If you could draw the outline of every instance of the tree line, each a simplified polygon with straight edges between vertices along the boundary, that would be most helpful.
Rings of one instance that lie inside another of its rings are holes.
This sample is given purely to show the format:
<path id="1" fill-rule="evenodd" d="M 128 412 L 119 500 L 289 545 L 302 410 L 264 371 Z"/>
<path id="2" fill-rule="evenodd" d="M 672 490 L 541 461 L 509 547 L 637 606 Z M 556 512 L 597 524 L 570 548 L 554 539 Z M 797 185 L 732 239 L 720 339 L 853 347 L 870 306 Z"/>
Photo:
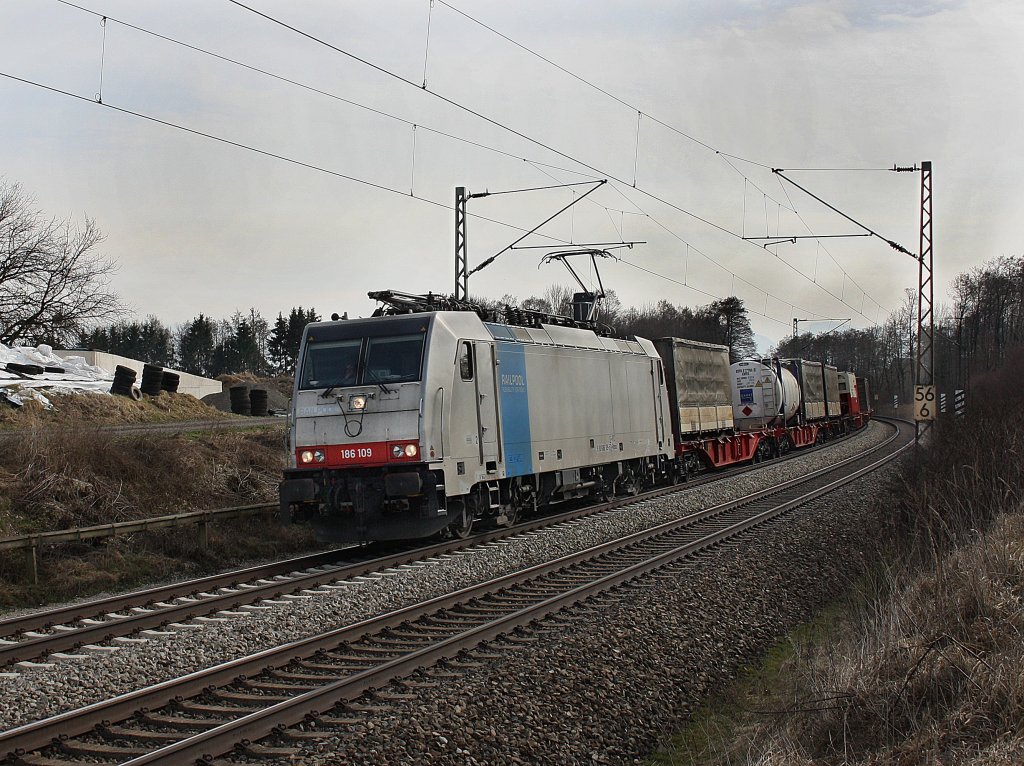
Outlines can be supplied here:
<path id="1" fill-rule="evenodd" d="M 118 321 L 80 333 L 76 344 L 83 348 L 97 350 L 172 367 L 201 376 L 212 377 L 223 374 L 247 372 L 256 375 L 288 375 L 293 373 L 303 331 L 307 323 L 321 321 L 315 310 L 293 307 L 286 316 L 280 312 L 272 325 L 253 307 L 246 313 L 237 311 L 228 319 L 215 320 L 203 314 L 175 328 L 166 327 L 157 317 L 150 316 L 141 321 Z"/>
<path id="2" fill-rule="evenodd" d="M 730 360 L 734 362 L 757 355 L 757 349 L 747 311 L 742 300 L 736 297 L 726 297 L 698 307 L 677 306 L 663 299 L 653 304 L 637 307 L 623 307 L 614 290 L 607 290 L 606 298 L 601 302 L 598 321 L 612 328 L 616 335 L 624 337 L 637 336 L 646 338 L 675 337 L 728 346 L 730 350 Z M 508 305 L 525 309 L 564 316 L 572 316 L 573 289 L 562 285 L 551 285 L 541 296 L 532 296 L 520 301 L 510 294 L 496 301 L 476 300 L 492 308 Z"/>
<path id="3" fill-rule="evenodd" d="M 1007 256 L 992 260 L 956 277 L 952 283 L 952 304 L 935 308 L 935 324 L 933 340 L 934 379 L 941 390 L 970 389 L 971 379 L 999 368 L 1014 350 L 1024 345 L 1024 256 Z M 880 325 L 864 330 L 852 329 L 787 338 L 773 350 L 781 356 L 800 356 L 823 360 L 842 369 L 851 369 L 871 379 L 874 390 L 909 403 L 915 381 L 917 346 L 917 293 L 908 289 L 903 302 Z"/>

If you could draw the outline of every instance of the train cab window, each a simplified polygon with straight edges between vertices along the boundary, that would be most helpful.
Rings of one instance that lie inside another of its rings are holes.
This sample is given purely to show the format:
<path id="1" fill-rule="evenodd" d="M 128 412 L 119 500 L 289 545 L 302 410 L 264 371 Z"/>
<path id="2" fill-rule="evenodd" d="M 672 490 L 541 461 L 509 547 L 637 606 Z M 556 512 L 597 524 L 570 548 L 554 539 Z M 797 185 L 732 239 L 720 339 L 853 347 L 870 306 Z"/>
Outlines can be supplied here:
<path id="1" fill-rule="evenodd" d="M 300 383 L 301 389 L 311 389 L 349 386 L 356 385 L 358 381 L 358 365 L 360 350 L 362 343 L 360 339 L 312 343 L 307 346 Z"/>
<path id="2" fill-rule="evenodd" d="M 387 337 L 369 337 L 363 383 L 394 383 L 420 381 L 424 339 L 424 333 Z"/>
<path id="3" fill-rule="evenodd" d="M 459 366 L 461 379 L 465 381 L 469 381 L 473 379 L 474 372 L 472 348 L 470 343 L 463 341 L 460 346 L 460 351 Z"/>

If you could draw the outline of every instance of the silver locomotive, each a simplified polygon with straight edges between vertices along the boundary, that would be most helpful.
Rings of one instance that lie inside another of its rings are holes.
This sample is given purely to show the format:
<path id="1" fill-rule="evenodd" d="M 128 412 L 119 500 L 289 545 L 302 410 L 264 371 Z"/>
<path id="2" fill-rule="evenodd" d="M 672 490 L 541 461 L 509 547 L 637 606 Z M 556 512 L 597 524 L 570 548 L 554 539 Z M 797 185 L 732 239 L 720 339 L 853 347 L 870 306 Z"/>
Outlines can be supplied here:
<path id="1" fill-rule="evenodd" d="M 310 324 L 305 330 L 298 360 L 290 428 L 290 461 L 280 488 L 281 515 L 287 520 L 313 524 L 325 540 L 358 541 L 416 538 L 441 533 L 464 537 L 479 519 L 505 526 L 536 507 L 579 497 L 634 493 L 677 470 L 663 363 L 651 342 L 606 337 L 592 329 L 546 323 L 537 315 L 518 325 L 486 321 L 473 310 L 424 310 L 446 305 L 429 299 L 404 313 Z M 402 293 L 386 293 L 392 303 L 401 306 Z"/>

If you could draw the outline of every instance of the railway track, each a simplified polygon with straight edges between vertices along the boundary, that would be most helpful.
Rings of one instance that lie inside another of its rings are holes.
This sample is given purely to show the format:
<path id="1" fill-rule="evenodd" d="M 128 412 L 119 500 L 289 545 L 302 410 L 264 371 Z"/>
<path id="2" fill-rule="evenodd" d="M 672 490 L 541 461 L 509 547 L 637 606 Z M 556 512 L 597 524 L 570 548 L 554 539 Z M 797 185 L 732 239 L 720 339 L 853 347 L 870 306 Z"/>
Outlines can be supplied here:
<path id="1" fill-rule="evenodd" d="M 287 756 L 297 743 L 328 730 L 343 730 L 368 709 L 357 701 L 361 696 L 445 659 L 456 661 L 466 651 L 504 635 L 509 642 L 530 641 L 531 624 L 573 619 L 563 612 L 603 592 L 643 582 L 652 572 L 671 572 L 703 552 L 754 533 L 759 527 L 883 465 L 911 443 L 912 429 L 901 424 L 889 440 L 863 455 L 735 500 L 605 543 L 351 625 L 245 657 L 0 734 L 0 753 L 9 753 L 19 762 L 46 766 L 96 760 L 136 764 L 193 762 L 227 753 L 239 746 L 254 756 Z M 448 670 L 429 671 L 426 681 L 405 683 L 436 683 Z M 277 730 L 277 742 L 265 745 L 251 743 Z"/>
<path id="2" fill-rule="evenodd" d="M 607 503 L 541 516 L 515 526 L 479 532 L 469 538 L 432 544 L 354 546 L 266 564 L 0 620 L 0 669 L 48 659 L 67 660 L 77 652 L 102 651 L 102 646 L 118 639 L 145 637 L 147 631 L 174 629 L 191 620 L 217 618 L 219 614 L 256 607 L 265 602 L 302 596 L 304 592 L 383 570 L 411 564 L 513 536 L 611 511 L 638 500 L 655 498 L 682 488 L 688 489 L 728 479 L 765 466 L 761 465 L 740 467 L 695 478 L 678 487 L 663 488 Z M 771 463 L 775 465 L 808 453 L 800 450 Z"/>

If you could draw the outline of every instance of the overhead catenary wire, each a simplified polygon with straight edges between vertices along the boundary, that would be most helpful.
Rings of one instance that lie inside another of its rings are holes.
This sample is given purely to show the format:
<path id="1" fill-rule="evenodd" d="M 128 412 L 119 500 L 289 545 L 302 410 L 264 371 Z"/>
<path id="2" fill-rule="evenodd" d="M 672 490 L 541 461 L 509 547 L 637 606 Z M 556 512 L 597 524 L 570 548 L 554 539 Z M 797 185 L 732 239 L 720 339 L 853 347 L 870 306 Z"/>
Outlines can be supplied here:
<path id="1" fill-rule="evenodd" d="M 310 91 L 323 95 L 388 118 L 402 122 L 410 126 L 413 130 L 422 129 L 458 141 L 535 165 L 540 165 L 564 172 L 569 172 L 579 175 L 586 175 L 577 170 L 560 167 L 526 158 L 451 134 L 417 124 L 411 121 L 330 93 L 323 90 L 270 72 L 265 70 L 175 39 L 116 18 L 104 16 L 98 12 L 67 0 L 58 0 L 61 4 L 101 17 L 135 30 L 215 58 Z M 417 85 L 409 80 L 358 57 L 263 13 L 234 0 L 228 0 L 235 4 L 271 21 L 280 24 L 293 31 L 382 72 L 390 75 L 409 85 Z M 509 130 L 524 138 L 575 163 L 594 170 L 596 169 L 567 154 L 563 153 L 480 114 L 420 85 L 419 87 L 432 95 L 469 112 L 489 122 Z M 635 186 L 635 168 L 633 185 L 619 179 L 615 179 L 627 186 L 631 186 L 641 193 L 665 204 L 671 208 L 693 217 L 702 222 L 733 236 L 738 236 L 733 232 L 711 221 L 682 208 L 660 197 Z M 807 276 L 791 265 L 783 261 L 790 268 L 813 284 L 821 288 L 817 281 Z M 733 273 L 705 253 L 700 254 L 728 273 Z M 643 110 L 638 110 L 637 142 L 639 139 L 639 120 Z M 744 159 L 731 155 L 724 155 L 738 159 Z M 754 187 L 760 189 L 758 185 L 750 181 Z M 833 297 L 837 296 L 826 290 Z M 852 305 L 848 307 L 856 311 Z M 767 193 L 763 192 L 767 198 Z"/>
<path id="2" fill-rule="evenodd" d="M 106 102 L 101 102 L 49 85 L 0 71 L 0 77 L 55 93 L 82 102 L 95 105 L 193 135 L 307 169 L 322 173 L 427 204 L 450 211 L 455 210 L 452 205 L 416 195 L 411 195 L 405 191 L 320 166 L 210 133 Z M 520 232 L 535 233 L 560 244 L 570 244 L 566 240 L 486 216 L 473 213 L 468 215 L 476 219 L 505 227 Z"/>
<path id="3" fill-rule="evenodd" d="M 623 106 L 637 112 L 637 126 L 633 181 L 632 186 L 636 188 L 636 172 L 639 144 L 639 127 L 641 116 L 645 117 L 710 151 L 721 157 L 735 172 L 742 176 L 745 186 L 748 182 L 765 196 L 765 205 L 769 198 L 779 206 L 779 216 L 783 207 L 792 212 L 797 212 L 790 199 L 790 206 L 785 206 L 738 169 L 731 160 L 735 160 L 774 170 L 768 165 L 722 151 L 708 143 L 657 118 L 630 102 L 625 100 L 505 34 L 445 0 L 437 0 L 442 5 L 514 46 L 535 57 L 588 87 L 593 89 Z M 810 168 L 806 170 L 891 171 L 899 169 L 894 168 Z M 853 279 L 830 253 L 830 258 L 843 273 L 844 279 L 849 278 L 856 283 Z M 744 221 L 745 219 L 745 191 L 744 193 Z M 817 284 L 816 275 L 811 283 Z"/>
<path id="4" fill-rule="evenodd" d="M 815 262 L 814 278 L 817 283 L 818 256 L 820 255 L 820 250 L 824 250 L 831 260 L 838 265 L 838 263 L 826 246 L 822 245 L 820 238 L 818 238 Z M 867 292 L 851 275 L 850 279 L 861 292 L 865 296 L 873 302 L 878 309 L 884 308 L 881 303 L 867 293 Z M 793 210 L 798 219 L 809 233 L 813 233 L 806 221 L 793 203 Z M 781 178 L 778 182 L 783 192 L 787 197 L 792 202 L 787 189 L 782 185 Z M 840 269 L 845 276 L 850 276 L 844 271 L 840 265 Z M 857 311 L 861 316 L 865 316 L 862 311 Z M 875 324 L 877 324 L 877 310 L 876 313 L 876 319 Z"/>
<path id="5" fill-rule="evenodd" d="M 580 166 L 607 176 L 617 182 L 633 188 L 646 196 L 713 228 L 731 236 L 742 239 L 744 238 L 729 229 L 693 212 L 673 203 L 665 198 L 639 187 L 634 186 L 614 175 L 605 173 L 598 168 L 588 164 L 543 142 L 529 136 L 496 120 L 490 118 L 439 93 L 432 91 L 425 87 L 425 83 L 417 85 L 406 78 L 329 43 L 260 11 L 256 10 L 237 0 L 228 0 L 235 5 L 282 26 L 294 32 L 355 60 L 381 73 L 394 78 L 404 83 L 424 90 L 433 96 L 452 106 L 475 116 L 487 122 L 510 132 L 523 139 L 560 156 Z M 238 65 L 243 66 L 261 73 L 322 94 L 380 114 L 395 119 L 401 119 L 380 110 L 376 110 L 301 83 L 284 78 L 265 71 L 204 50 L 137 26 L 114 19 L 124 25 L 169 41 Z M 706 143 L 700 141 L 669 125 L 641 110 L 637 110 L 639 122 L 640 116 L 645 115 L 651 120 L 693 140 L 725 158 L 749 163 L 768 168 L 769 166 L 748 159 L 743 157 L 718 150 Z M 550 164 L 527 159 L 510 153 L 467 140 L 467 143 L 533 164 L 553 168 L 562 172 L 569 172 L 581 175 L 587 175 L 578 170 L 558 167 Z M 783 261 L 789 267 L 812 284 L 824 289 L 816 280 L 804 274 L 791 265 Z M 57 0 L 64 4 L 100 16 L 101 14 L 66 0 Z M 428 128 L 423 128 L 456 140 L 466 140 L 450 134 Z M 705 253 L 700 253 L 728 273 L 735 274 L 730 270 L 726 268 Z M 367 182 L 372 186 L 380 188 L 388 188 L 380 185 Z M 846 304 L 852 311 L 857 311 L 855 307 Z M 836 298 L 834 294 L 829 291 L 825 290 L 831 297 Z M 358 182 L 363 182 L 363 179 L 349 178 Z M 402 120 L 410 125 L 416 125 L 410 121 Z M 518 230 L 523 231 L 522 227 L 511 227 Z M 486 220 L 484 216 L 473 216 Z M 781 206 L 773 197 L 772 201 Z M 745 284 L 753 284 L 744 279 Z M 345 178 L 345 174 L 336 174 Z M 451 7 L 447 2 L 442 4 Z M 504 222 L 496 222 L 505 226 Z M 268 156 L 274 154 L 267 152 Z"/>
<path id="6" fill-rule="evenodd" d="M 596 173 L 610 180 L 628 186 L 632 185 L 617 175 L 601 169 L 503 123 L 434 90 L 423 88 L 405 77 L 354 54 L 319 37 L 237 0 L 227 0 L 231 3 L 268 21 L 362 64 L 372 69 L 407 85 L 421 90 L 449 105 L 529 142 Z M 635 190 L 651 199 L 723 233 L 745 242 L 739 234 L 696 213 L 672 202 L 655 193 L 636 185 Z M 743 160 L 744 158 L 733 155 L 727 155 L 736 159 Z M 815 283 L 801 273 L 811 284 Z M 851 310 L 856 311 L 855 307 L 847 305 Z"/>
<path id="7" fill-rule="evenodd" d="M 737 173 L 746 179 L 747 177 L 729 160 L 734 160 L 770 170 L 770 165 L 723 151 L 685 131 L 656 117 L 632 103 L 620 97 L 529 47 L 505 34 L 488 24 L 444 0 L 437 0 L 442 5 L 471 22 L 483 28 L 514 46 L 621 105 L 638 113 L 638 119 L 642 116 L 676 134 L 711 152 L 724 161 Z M 755 182 L 754 186 L 760 190 Z"/>
<path id="8" fill-rule="evenodd" d="M 553 165 L 519 155 L 436 128 L 424 125 L 372 106 L 339 95 L 323 89 L 219 53 L 201 47 L 91 9 L 68 0 L 56 0 L 56 2 L 121 26 L 217 60 L 330 99 L 399 123 L 470 146 L 512 159 L 532 164 L 542 165 L 561 171 L 591 178 L 595 176 L 575 169 Z"/>
<path id="9" fill-rule="evenodd" d="M 102 104 L 103 85 L 106 51 L 107 21 L 107 17 L 103 16 L 101 20 L 102 37 L 101 42 L 101 52 L 99 70 L 99 82 L 98 91 L 96 95 L 96 101 Z"/>
<path id="10" fill-rule="evenodd" d="M 683 268 L 684 272 L 683 280 L 680 284 L 688 287 L 692 287 L 688 281 L 689 256 L 691 247 L 698 254 L 713 265 L 723 270 L 732 277 L 734 287 L 736 279 L 764 294 L 766 308 L 769 297 L 784 304 L 790 302 L 754 284 L 728 269 L 707 255 L 661 221 L 648 213 L 627 197 L 615 184 L 611 184 L 611 188 L 618 192 L 625 200 L 638 209 L 636 214 L 647 218 L 685 246 L 685 251 Z M 752 312 L 788 326 L 788 319 L 785 323 L 767 314 L 752 310 Z M 697 288 L 693 288 L 703 294 L 709 295 L 717 299 L 722 299 L 717 295 Z M 824 315 L 807 309 L 801 308 L 804 313 L 820 317 Z M 539 172 L 554 180 L 559 180 L 550 173 L 538 168 Z M 790 268 L 795 268 L 780 258 L 782 263 Z M 602 206 L 597 201 L 589 200 L 592 204 Z M 861 314 L 867 321 L 871 321 L 867 316 Z M 672 282 L 679 282 L 667 277 Z M 833 294 L 826 290 L 829 295 Z"/>
<path id="11" fill-rule="evenodd" d="M 898 243 L 883 236 L 864 224 L 861 223 L 796 182 L 784 175 L 785 169 L 773 169 L 773 173 L 802 191 L 846 219 L 868 232 L 872 235 L 881 239 L 891 247 L 899 252 L 906 254 L 917 260 L 918 256 L 908 250 Z"/>

